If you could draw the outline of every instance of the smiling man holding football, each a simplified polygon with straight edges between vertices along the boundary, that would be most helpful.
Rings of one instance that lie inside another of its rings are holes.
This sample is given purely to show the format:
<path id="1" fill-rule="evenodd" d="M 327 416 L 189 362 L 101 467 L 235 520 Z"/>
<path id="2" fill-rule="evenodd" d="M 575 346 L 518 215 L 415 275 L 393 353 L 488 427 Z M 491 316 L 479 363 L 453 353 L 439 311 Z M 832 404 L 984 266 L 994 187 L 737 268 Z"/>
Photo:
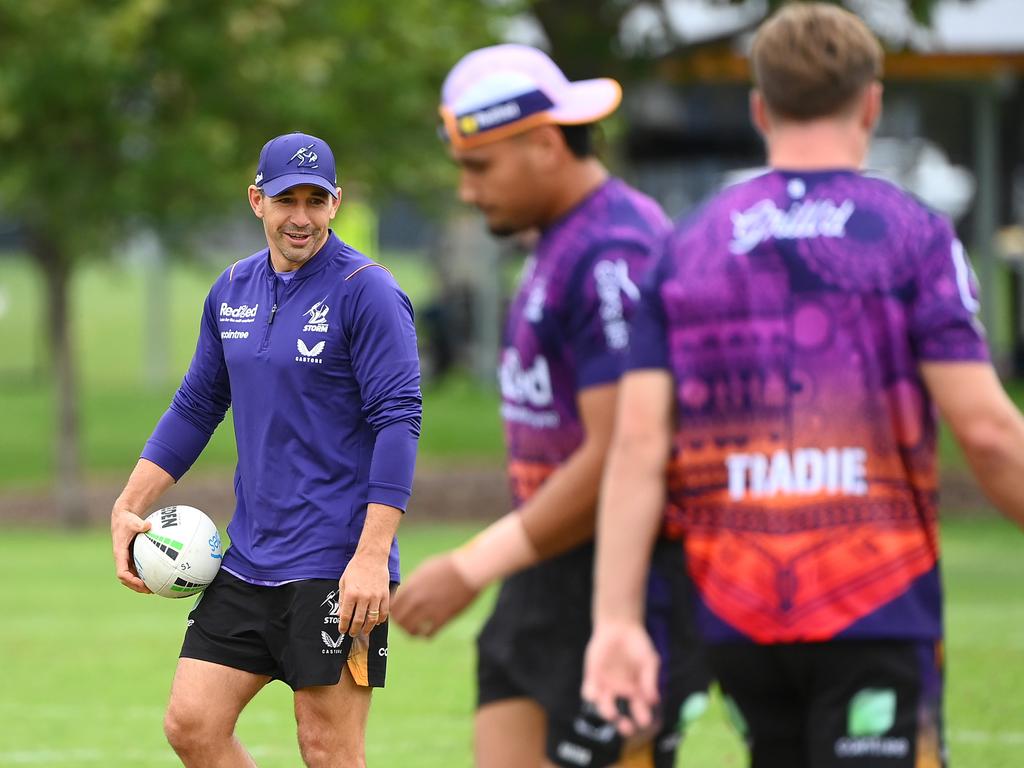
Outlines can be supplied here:
<path id="1" fill-rule="evenodd" d="M 410 495 L 421 414 L 418 359 L 411 304 L 388 272 L 336 237 L 329 228 L 342 200 L 330 146 L 314 136 L 292 132 L 265 144 L 248 198 L 254 214 L 263 221 L 268 247 L 228 267 L 214 284 L 204 305 L 196 353 L 171 406 L 157 425 L 112 512 L 113 550 L 118 579 L 134 591 L 147 592 L 127 557 L 133 536 L 147 527 L 140 516 L 195 462 L 230 405 L 239 457 L 235 476 L 236 508 L 227 530 L 231 540 L 220 572 L 191 613 L 164 723 L 168 740 L 186 766 L 251 766 L 255 763 L 234 735 L 236 719 L 253 696 L 271 680 L 280 679 L 293 688 L 300 749 L 307 766 L 365 765 L 364 737 L 372 687 L 384 686 L 390 594 L 399 577 L 395 533 Z"/>

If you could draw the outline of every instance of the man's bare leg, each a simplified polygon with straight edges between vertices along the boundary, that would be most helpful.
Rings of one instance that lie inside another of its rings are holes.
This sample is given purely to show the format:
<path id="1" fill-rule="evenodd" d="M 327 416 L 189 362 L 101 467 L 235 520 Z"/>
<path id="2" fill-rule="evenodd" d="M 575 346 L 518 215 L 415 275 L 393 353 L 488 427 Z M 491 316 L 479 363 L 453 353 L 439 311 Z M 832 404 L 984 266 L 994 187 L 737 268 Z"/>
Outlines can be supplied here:
<path id="1" fill-rule="evenodd" d="M 186 768 L 252 768 L 256 765 L 234 734 L 235 725 L 242 710 L 258 691 L 269 682 L 271 678 L 196 659 L 182 658 L 178 662 L 164 723 L 165 735 Z"/>
<path id="2" fill-rule="evenodd" d="M 357 685 L 346 667 L 338 684 L 331 686 L 312 686 L 295 691 L 294 702 L 300 750 L 305 764 L 311 768 L 365 768 L 365 734 L 371 697 L 372 688 Z"/>
<path id="3" fill-rule="evenodd" d="M 545 712 L 535 701 L 525 698 L 502 700 L 484 705 L 477 710 L 475 718 L 475 768 L 539 768 L 546 765 L 545 752 L 547 725 Z"/>

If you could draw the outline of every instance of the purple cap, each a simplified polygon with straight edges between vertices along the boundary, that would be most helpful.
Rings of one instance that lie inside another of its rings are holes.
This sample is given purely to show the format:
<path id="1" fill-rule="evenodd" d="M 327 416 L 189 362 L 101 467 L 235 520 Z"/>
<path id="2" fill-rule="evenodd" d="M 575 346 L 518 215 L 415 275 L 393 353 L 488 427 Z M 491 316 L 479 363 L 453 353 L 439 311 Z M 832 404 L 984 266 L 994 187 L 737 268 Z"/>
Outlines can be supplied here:
<path id="1" fill-rule="evenodd" d="M 307 134 L 297 132 L 279 136 L 267 142 L 261 151 L 254 185 L 263 189 L 264 193 L 272 197 L 280 194 L 289 188 L 301 185 L 311 185 L 324 189 L 336 198 L 337 194 L 336 168 L 333 154 L 327 143 L 321 139 Z"/>
<path id="2" fill-rule="evenodd" d="M 610 78 L 569 81 L 561 70 L 544 52 L 529 46 L 514 44 L 504 44 L 479 49 L 464 56 L 449 73 L 442 87 L 440 111 L 446 138 L 459 148 L 469 148 L 500 139 L 542 124 L 568 125 L 595 122 L 614 112 L 620 103 L 622 92 L 618 82 Z"/>

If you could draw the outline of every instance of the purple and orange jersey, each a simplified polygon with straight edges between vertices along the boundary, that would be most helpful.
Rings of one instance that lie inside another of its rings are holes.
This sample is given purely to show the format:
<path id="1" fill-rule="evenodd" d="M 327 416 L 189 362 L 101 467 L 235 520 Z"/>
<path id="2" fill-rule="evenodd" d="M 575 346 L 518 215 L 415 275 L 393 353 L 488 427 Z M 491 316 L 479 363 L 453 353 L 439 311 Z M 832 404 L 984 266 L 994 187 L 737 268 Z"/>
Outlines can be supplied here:
<path id="1" fill-rule="evenodd" d="M 774 171 L 723 191 L 675 229 L 648 281 L 632 329 L 630 369 L 668 368 L 674 376 L 678 424 L 668 479 L 670 503 L 665 522 L 667 535 L 684 535 L 690 570 L 700 595 L 699 619 L 708 640 L 750 639 L 762 643 L 805 642 L 842 638 L 939 638 L 942 632 L 937 525 L 936 421 L 918 366 L 927 361 L 987 361 L 972 270 L 950 224 L 887 182 L 844 171 L 800 173 Z"/>
<path id="2" fill-rule="evenodd" d="M 535 252 L 524 267 L 519 288 L 510 307 L 504 333 L 499 372 L 508 457 L 508 471 L 515 505 L 523 503 L 581 444 L 583 433 L 576 402 L 578 390 L 615 381 L 621 376 L 629 339 L 628 320 L 640 296 L 638 276 L 653 262 L 652 247 L 669 231 L 670 223 L 656 202 L 613 177 L 544 231 Z"/>

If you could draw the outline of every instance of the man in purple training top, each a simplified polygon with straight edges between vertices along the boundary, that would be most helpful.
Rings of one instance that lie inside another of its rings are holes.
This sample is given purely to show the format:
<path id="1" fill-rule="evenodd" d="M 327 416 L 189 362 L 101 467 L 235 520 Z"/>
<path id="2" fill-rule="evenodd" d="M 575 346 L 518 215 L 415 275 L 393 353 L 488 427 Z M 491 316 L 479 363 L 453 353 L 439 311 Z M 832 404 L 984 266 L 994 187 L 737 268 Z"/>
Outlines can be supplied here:
<path id="1" fill-rule="evenodd" d="M 413 573 L 396 596 L 394 617 L 409 632 L 430 636 L 458 613 L 490 582 L 506 576 L 496 606 L 478 640 L 478 708 L 474 725 L 477 767 L 610 766 L 627 756 L 656 766 L 672 766 L 678 741 L 678 713 L 691 693 L 699 706 L 709 683 L 699 662 L 679 653 L 665 660 L 663 686 L 666 703 L 662 725 L 641 744 L 624 744 L 612 727 L 581 711 L 580 690 L 583 648 L 588 637 L 595 501 L 613 417 L 622 356 L 628 344 L 627 317 L 638 296 L 637 277 L 650 259 L 652 243 L 668 229 L 668 220 L 655 202 L 610 175 L 592 152 L 590 124 L 610 114 L 620 102 L 620 85 L 611 79 L 570 82 L 544 53 L 526 46 L 504 45 L 473 51 L 456 64 L 443 85 L 441 112 L 452 156 L 460 169 L 460 198 L 482 210 L 491 232 L 503 236 L 539 228 L 540 237 L 507 316 L 499 373 L 511 488 L 516 508 L 459 549 L 430 560 Z M 660 563 L 651 575 L 652 605 L 647 626 L 661 645 L 683 644 L 688 631 L 686 602 L 667 575 L 682 571 Z M 679 547 L 668 547 L 665 558 L 682 557 Z"/>
<path id="2" fill-rule="evenodd" d="M 113 552 L 119 580 L 134 591 L 146 592 L 128 557 L 132 537 L 148 528 L 140 517 L 194 462 L 231 405 L 239 459 L 234 480 L 237 503 L 228 531 L 231 541 L 219 573 L 190 614 L 165 720 L 166 737 L 186 766 L 251 766 L 255 763 L 233 734 L 240 711 L 270 680 L 281 679 L 293 689 L 300 750 L 307 766 L 364 765 L 364 735 L 372 687 L 384 686 L 390 591 L 399 578 L 396 531 L 410 494 L 421 415 L 418 360 L 411 305 L 388 272 L 337 238 L 329 228 L 342 199 L 330 146 L 316 137 L 292 132 L 265 144 L 248 198 L 254 214 L 263 222 L 268 248 L 230 266 L 214 284 L 205 303 L 195 355 L 171 406 L 157 425 L 112 512 Z"/>
<path id="3" fill-rule="evenodd" d="M 942 727 L 943 650 L 937 514 L 936 431 L 933 403 L 947 420 L 985 491 L 1002 511 L 1024 525 L 1024 420 L 1007 397 L 988 359 L 969 263 L 950 223 L 887 182 L 860 174 L 881 105 L 881 46 L 858 18 L 832 4 L 787 5 L 757 31 L 752 48 L 754 122 L 765 138 L 771 172 L 724 190 L 674 231 L 643 289 L 601 503 L 593 638 L 588 649 L 585 694 L 628 732 L 649 721 L 658 659 L 642 627 L 645 563 L 657 530 L 666 525 L 685 534 L 686 559 L 699 596 L 697 618 L 728 708 L 751 750 L 752 768 L 937 768 L 945 764 Z M 619 716 L 618 697 L 628 699 L 634 720 Z"/>

